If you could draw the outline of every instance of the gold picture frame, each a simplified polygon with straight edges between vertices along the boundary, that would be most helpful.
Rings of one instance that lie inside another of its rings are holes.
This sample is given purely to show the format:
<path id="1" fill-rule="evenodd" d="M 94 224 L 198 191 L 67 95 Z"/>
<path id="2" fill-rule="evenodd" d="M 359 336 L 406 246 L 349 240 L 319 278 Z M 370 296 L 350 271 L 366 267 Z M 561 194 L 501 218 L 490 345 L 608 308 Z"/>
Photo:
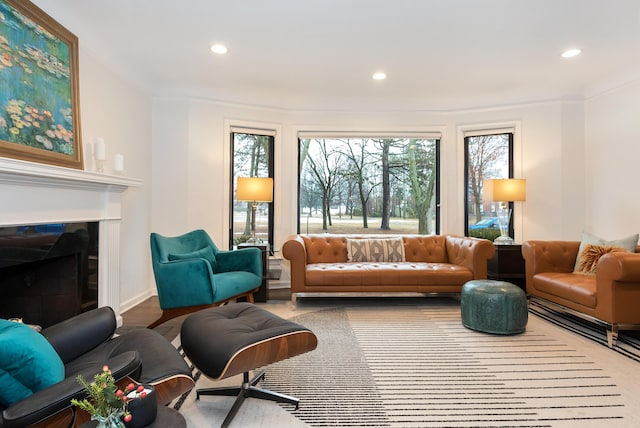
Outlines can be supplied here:
<path id="1" fill-rule="evenodd" d="M 79 169 L 83 169 L 83 163 L 79 111 L 78 54 L 78 38 L 29 0 L 0 0 L 0 156 Z"/>

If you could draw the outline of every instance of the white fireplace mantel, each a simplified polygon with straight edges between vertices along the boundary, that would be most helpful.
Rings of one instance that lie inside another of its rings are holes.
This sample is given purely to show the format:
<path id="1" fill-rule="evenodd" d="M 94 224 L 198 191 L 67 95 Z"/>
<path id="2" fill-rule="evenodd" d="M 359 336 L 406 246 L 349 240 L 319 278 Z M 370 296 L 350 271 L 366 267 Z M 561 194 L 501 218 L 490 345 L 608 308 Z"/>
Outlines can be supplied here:
<path id="1" fill-rule="evenodd" d="M 142 184 L 140 180 L 94 172 L 23 161 L 5 158 L 0 158 L 0 183 L 24 185 L 37 185 L 50 188 L 70 188 L 102 190 L 109 188 L 121 192 L 132 186 L 138 186 Z"/>
<path id="2" fill-rule="evenodd" d="M 122 193 L 130 187 L 136 187 L 142 184 L 141 180 L 124 177 L 5 158 L 0 158 L 0 227 L 21 225 L 72 222 L 98 221 L 100 225 L 99 232 L 99 257 L 98 306 L 112 306 L 121 325 L 119 289 L 120 285 L 120 227 L 122 219 L 121 199 Z"/>

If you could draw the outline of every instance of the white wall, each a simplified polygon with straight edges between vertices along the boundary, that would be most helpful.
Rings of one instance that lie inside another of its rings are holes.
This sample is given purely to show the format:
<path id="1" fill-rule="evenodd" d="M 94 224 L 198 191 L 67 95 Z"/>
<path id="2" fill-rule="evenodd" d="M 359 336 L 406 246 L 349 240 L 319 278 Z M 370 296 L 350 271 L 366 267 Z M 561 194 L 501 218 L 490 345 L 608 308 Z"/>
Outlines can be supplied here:
<path id="1" fill-rule="evenodd" d="M 151 151 L 151 98 L 111 73 L 107 67 L 87 52 L 81 50 L 80 88 L 82 133 L 85 144 L 97 136 L 104 138 L 107 148 L 107 160 L 104 172 L 113 173 L 113 158 L 116 153 L 121 153 L 126 161 L 124 175 L 142 180 L 141 187 L 132 187 L 123 193 L 123 199 L 121 234 L 121 288 L 120 297 L 122 310 L 128 309 L 155 292 L 155 286 L 149 282 L 150 253 L 148 239 L 150 225 Z M 85 161 L 86 169 L 91 169 L 91 161 Z"/>
<path id="2" fill-rule="evenodd" d="M 582 144 L 583 140 L 582 104 L 560 102 L 451 113 L 408 112 L 288 111 L 234 105 L 211 101 L 162 98 L 154 100 L 153 122 L 159 126 L 166 138 L 154 138 L 153 153 L 165 159 L 164 163 L 154 163 L 154 177 L 171 171 L 178 181 L 188 180 L 188 188 L 154 186 L 153 229 L 171 234 L 183 233 L 194 228 L 205 228 L 222 248 L 227 248 L 228 234 L 229 138 L 225 123 L 229 122 L 282 129 L 275 146 L 275 247 L 279 248 L 288 235 L 296 232 L 297 156 L 297 131 L 442 131 L 441 153 L 442 161 L 442 233 L 463 233 L 464 221 L 463 154 L 459 128 L 467 129 L 511 125 L 517 127 L 516 176 L 527 178 L 527 201 L 516 206 L 516 239 L 578 239 L 584 222 L 584 208 L 582 197 L 584 193 Z M 165 154 L 177 150 L 177 139 L 186 142 L 186 161 L 179 152 L 174 156 Z M 163 201 L 161 210 L 156 209 L 155 200 Z"/>
<path id="3" fill-rule="evenodd" d="M 228 205 L 229 195 L 230 159 L 229 134 L 224 122 L 236 120 L 245 123 L 251 122 L 263 127 L 278 127 L 277 121 L 265 122 L 274 119 L 282 120 L 281 114 L 269 110 L 248 108 L 200 100 L 170 99 L 160 98 L 153 101 L 153 207 L 152 230 L 163 235 L 174 236 L 199 228 L 205 229 L 220 248 L 227 249 L 229 216 Z M 275 189 L 276 209 L 280 211 L 278 193 Z M 281 147 L 275 147 L 275 156 L 280 152 Z M 280 173 L 276 170 L 276 179 Z"/>
<path id="4" fill-rule="evenodd" d="M 155 286 L 151 277 L 148 235 L 150 230 L 151 186 L 151 99 L 149 95 L 114 72 L 112 66 L 99 60 L 99 56 L 83 45 L 83 30 L 91 24 L 75 19 L 72 10 L 59 7 L 53 0 L 38 0 L 37 4 L 79 38 L 79 87 L 81 131 L 81 140 L 85 147 L 97 136 L 104 138 L 107 149 L 106 173 L 113 173 L 113 156 L 117 153 L 123 154 L 125 161 L 125 176 L 142 180 L 142 186 L 129 188 L 123 195 L 121 235 L 120 290 L 121 310 L 126 310 L 155 292 Z M 93 166 L 90 150 L 85 148 L 85 169 L 91 170 Z"/>
<path id="5" fill-rule="evenodd" d="M 640 158 L 640 129 L 638 125 L 640 116 L 640 81 L 637 81 L 588 99 L 585 103 L 586 142 L 585 147 L 585 157 L 586 173 L 584 177 L 587 190 L 585 201 L 585 229 L 606 239 L 614 239 L 640 232 L 640 197 L 637 189 Z"/>
<path id="6" fill-rule="evenodd" d="M 582 180 L 569 179 L 573 177 L 583 177 L 584 171 L 582 152 L 583 134 L 582 105 L 580 103 L 556 102 L 532 105 L 506 107 L 498 110 L 469 112 L 453 115 L 453 120 L 459 123 L 483 124 L 498 120 L 506 122 L 512 121 L 520 125 L 519 136 L 516 130 L 515 165 L 514 176 L 527 179 L 527 193 L 525 202 L 517 203 L 514 218 L 516 229 L 516 242 L 532 239 L 578 239 L 582 228 L 584 207 L 583 200 L 577 197 L 585 192 Z M 518 222 L 521 229 L 518 236 Z"/>
<path id="7" fill-rule="evenodd" d="M 297 130 L 379 131 L 409 131 L 432 130 L 442 132 L 442 233 L 463 233 L 462 146 L 459 129 L 490 124 L 516 124 L 519 128 L 519 145 L 516 149 L 516 176 L 527 178 L 527 201 L 516 206 L 516 240 L 537 239 L 578 239 L 583 228 L 606 237 L 620 237 L 637 232 L 640 201 L 633 192 L 640 149 L 640 129 L 636 125 L 640 110 L 640 84 L 628 85 L 589 99 L 585 103 L 557 102 L 458 112 L 399 112 L 291 111 L 245 106 L 195 99 L 151 99 L 146 93 L 115 73 L 117 67 L 100 62 L 97 55 L 83 46 L 83 30 L 90 24 L 74 18 L 72 10 L 59 7 L 54 0 L 36 0 L 37 4 L 80 38 L 80 88 L 82 135 L 85 142 L 98 135 L 106 139 L 110 162 L 115 153 L 124 153 L 126 175 L 143 180 L 142 187 L 128 190 L 124 196 L 121 294 L 123 310 L 134 305 L 155 291 L 150 262 L 148 236 L 150 231 L 173 235 L 204 227 L 224 249 L 228 240 L 229 123 L 259 124 L 279 130 L 275 150 L 275 230 L 277 247 L 296 230 L 296 198 Z"/>
<path id="8" fill-rule="evenodd" d="M 188 203 L 189 199 L 188 164 L 188 102 L 175 101 L 172 109 L 167 109 L 160 103 L 154 103 L 152 111 L 152 135 L 153 147 L 151 155 L 153 189 L 152 190 L 152 212 L 161 214 L 151 217 L 152 231 L 167 235 L 176 235 L 182 230 L 181 225 L 188 224 Z M 163 150 L 157 150 L 160 146 Z M 163 215 L 170 212 L 170 215 Z"/>

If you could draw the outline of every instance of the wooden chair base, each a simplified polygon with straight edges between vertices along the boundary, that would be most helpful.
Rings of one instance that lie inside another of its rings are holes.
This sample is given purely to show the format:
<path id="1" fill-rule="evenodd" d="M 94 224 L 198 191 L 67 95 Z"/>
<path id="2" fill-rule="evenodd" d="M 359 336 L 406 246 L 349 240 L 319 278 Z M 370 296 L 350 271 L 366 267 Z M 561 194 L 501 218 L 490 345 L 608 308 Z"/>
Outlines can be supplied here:
<path id="1" fill-rule="evenodd" d="M 233 297 L 229 299 L 211 304 L 190 306 L 177 308 L 163 309 L 160 317 L 146 327 L 152 329 L 171 319 L 178 317 L 204 309 L 221 306 L 237 299 L 246 298 L 248 303 L 254 303 L 253 293 L 257 292 L 258 288 L 250 291 Z"/>

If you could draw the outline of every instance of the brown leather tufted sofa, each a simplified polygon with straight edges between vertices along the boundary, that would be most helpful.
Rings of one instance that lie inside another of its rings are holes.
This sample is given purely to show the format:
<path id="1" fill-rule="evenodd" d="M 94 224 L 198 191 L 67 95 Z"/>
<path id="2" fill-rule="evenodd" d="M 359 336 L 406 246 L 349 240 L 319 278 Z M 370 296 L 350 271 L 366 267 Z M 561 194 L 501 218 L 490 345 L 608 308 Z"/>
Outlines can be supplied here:
<path id="1" fill-rule="evenodd" d="M 539 300 L 542 304 L 563 310 L 603 325 L 607 328 L 608 343 L 610 347 L 614 347 L 619 330 L 632 329 L 640 329 L 640 247 L 636 248 L 636 253 L 622 252 L 606 254 L 598 260 L 595 277 L 573 272 L 580 245 L 580 241 L 547 241 L 531 240 L 523 243 L 522 252 L 525 262 L 527 292 L 529 296 Z"/>
<path id="2" fill-rule="evenodd" d="M 290 236 L 282 248 L 283 256 L 290 261 L 291 273 L 291 291 L 294 302 L 298 293 L 382 292 L 459 293 L 465 282 L 475 279 L 483 279 L 487 277 L 487 260 L 493 257 L 495 250 L 493 243 L 487 240 L 449 235 L 403 235 L 406 262 L 347 262 L 346 238 L 381 238 L 395 237 L 390 235 L 352 235 L 310 234 Z"/>

